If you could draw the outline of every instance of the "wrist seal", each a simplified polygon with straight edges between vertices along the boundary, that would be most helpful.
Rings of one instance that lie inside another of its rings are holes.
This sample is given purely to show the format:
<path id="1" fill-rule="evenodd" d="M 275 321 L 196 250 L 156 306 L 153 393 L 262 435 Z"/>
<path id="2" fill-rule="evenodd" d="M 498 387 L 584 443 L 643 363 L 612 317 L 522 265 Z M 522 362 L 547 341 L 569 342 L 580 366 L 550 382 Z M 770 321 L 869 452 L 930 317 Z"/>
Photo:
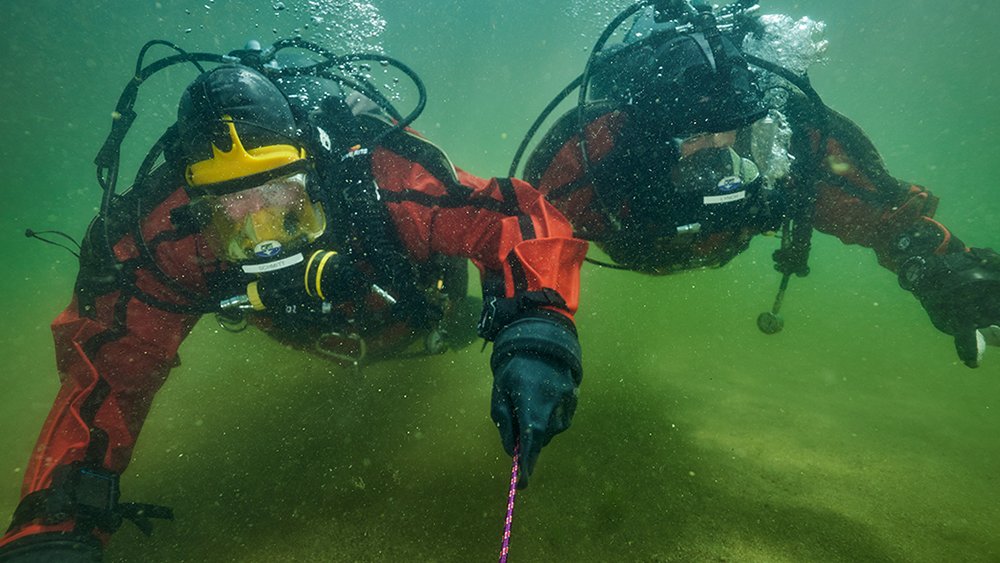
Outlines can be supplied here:
<path id="1" fill-rule="evenodd" d="M 559 323 L 540 317 L 529 317 L 514 321 L 499 331 L 495 341 L 491 361 L 491 368 L 495 374 L 508 359 L 516 355 L 531 355 L 558 360 L 570 369 L 574 383 L 578 386 L 582 379 L 582 354 L 577 335 Z"/>

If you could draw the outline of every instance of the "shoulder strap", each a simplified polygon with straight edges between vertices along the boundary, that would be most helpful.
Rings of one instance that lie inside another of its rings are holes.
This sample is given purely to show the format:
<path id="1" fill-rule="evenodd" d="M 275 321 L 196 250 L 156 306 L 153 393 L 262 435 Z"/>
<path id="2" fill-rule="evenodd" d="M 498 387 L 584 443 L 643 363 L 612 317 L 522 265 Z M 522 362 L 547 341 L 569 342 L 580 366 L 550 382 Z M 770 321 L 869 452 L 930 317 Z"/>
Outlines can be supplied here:
<path id="1" fill-rule="evenodd" d="M 580 132 L 579 113 L 577 108 L 573 108 L 558 119 L 532 153 L 525 166 L 523 176 L 526 181 L 533 185 L 537 185 L 545 173 L 551 166 L 558 152 L 575 136 L 579 136 Z M 583 118 L 585 126 L 601 116 L 612 112 L 618 109 L 617 104 L 607 101 L 600 101 L 588 105 L 584 108 Z M 572 183 L 577 187 L 582 187 L 588 178 L 585 176 Z"/>
<path id="2" fill-rule="evenodd" d="M 441 148 L 430 141 L 410 131 L 403 131 L 394 135 L 389 136 L 382 140 L 382 147 L 422 166 L 451 192 L 466 194 L 471 190 L 460 183 L 455 166 Z M 367 138 L 372 140 L 393 125 L 380 116 L 369 114 L 364 114 L 358 117 Z"/>

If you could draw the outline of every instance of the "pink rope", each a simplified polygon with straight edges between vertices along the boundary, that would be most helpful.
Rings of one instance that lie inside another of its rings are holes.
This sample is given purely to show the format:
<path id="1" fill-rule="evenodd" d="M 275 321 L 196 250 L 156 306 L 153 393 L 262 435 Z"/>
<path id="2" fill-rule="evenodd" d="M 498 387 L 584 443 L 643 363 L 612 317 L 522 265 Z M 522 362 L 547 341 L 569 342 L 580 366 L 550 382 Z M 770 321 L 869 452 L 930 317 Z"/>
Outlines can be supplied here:
<path id="1" fill-rule="evenodd" d="M 502 546 L 499 563 L 506 563 L 509 549 L 509 545 L 513 515 L 517 481 L 519 469 L 519 444 L 515 446 L 512 465 L 511 476 L 508 498 L 506 515 L 502 542 Z"/>

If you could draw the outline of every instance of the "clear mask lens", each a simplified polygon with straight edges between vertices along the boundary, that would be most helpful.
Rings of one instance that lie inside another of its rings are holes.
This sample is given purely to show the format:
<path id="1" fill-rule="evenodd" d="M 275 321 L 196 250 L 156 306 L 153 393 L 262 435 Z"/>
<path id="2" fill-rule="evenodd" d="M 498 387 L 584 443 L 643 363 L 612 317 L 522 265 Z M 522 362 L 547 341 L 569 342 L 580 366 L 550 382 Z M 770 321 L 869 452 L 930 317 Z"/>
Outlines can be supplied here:
<path id="1" fill-rule="evenodd" d="M 256 187 L 220 196 L 204 196 L 201 203 L 210 209 L 211 219 L 203 231 L 210 245 L 220 258 L 237 262 L 246 260 L 267 258 L 278 255 L 284 250 L 292 250 L 315 239 L 325 230 L 326 224 L 322 206 L 311 201 L 306 190 L 306 174 L 300 173 L 275 179 Z"/>
<path id="2" fill-rule="evenodd" d="M 680 156 L 673 170 L 672 179 L 677 190 L 682 193 L 718 194 L 736 193 L 759 177 L 759 170 L 751 158 L 743 158 L 734 147 L 743 130 L 734 130 L 726 132 L 700 134 L 674 139 Z"/>
<path id="3" fill-rule="evenodd" d="M 677 190 L 682 193 L 718 194 L 736 193 L 757 179 L 759 175 L 758 168 L 751 159 L 741 157 L 732 147 L 724 148 L 707 148 L 679 160 L 674 170 L 674 181 Z"/>
<path id="4" fill-rule="evenodd" d="M 738 133 L 736 130 L 717 133 L 701 133 L 683 137 L 675 138 L 681 160 L 698 152 L 706 149 L 732 147 L 735 144 Z"/>

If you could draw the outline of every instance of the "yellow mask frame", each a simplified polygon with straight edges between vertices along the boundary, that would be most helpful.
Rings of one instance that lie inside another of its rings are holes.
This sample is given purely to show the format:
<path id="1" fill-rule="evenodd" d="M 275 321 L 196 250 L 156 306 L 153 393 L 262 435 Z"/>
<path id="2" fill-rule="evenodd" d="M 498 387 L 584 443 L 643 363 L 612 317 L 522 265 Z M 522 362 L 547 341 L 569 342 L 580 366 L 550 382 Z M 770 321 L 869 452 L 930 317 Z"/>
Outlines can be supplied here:
<path id="1" fill-rule="evenodd" d="M 225 152 L 212 143 L 212 158 L 187 165 L 185 176 L 188 186 L 193 187 L 209 186 L 268 172 L 306 160 L 306 149 L 287 144 L 268 145 L 247 150 L 244 147 L 236 129 L 234 120 L 229 116 L 223 116 L 222 120 L 228 126 L 232 149 Z"/>

